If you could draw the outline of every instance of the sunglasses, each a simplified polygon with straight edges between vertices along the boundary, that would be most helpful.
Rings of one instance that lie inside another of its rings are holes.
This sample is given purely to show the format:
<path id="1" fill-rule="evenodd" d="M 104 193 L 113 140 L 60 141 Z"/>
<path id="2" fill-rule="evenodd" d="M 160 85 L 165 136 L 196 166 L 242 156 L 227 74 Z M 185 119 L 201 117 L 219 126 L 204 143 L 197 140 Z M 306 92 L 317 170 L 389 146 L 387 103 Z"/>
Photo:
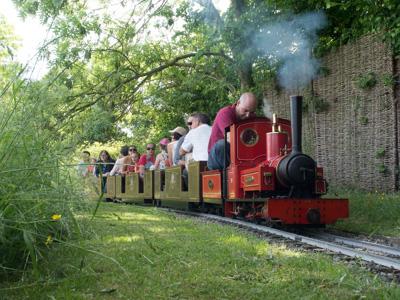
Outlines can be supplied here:
<path id="1" fill-rule="evenodd" d="M 133 151 L 136 152 L 138 150 L 134 148 L 130 148 L 129 151 Z"/>
<path id="2" fill-rule="evenodd" d="M 154 148 L 147 148 L 147 150 L 154 150 Z"/>
<path id="3" fill-rule="evenodd" d="M 192 125 L 192 122 L 187 122 L 187 125 L 190 126 Z"/>

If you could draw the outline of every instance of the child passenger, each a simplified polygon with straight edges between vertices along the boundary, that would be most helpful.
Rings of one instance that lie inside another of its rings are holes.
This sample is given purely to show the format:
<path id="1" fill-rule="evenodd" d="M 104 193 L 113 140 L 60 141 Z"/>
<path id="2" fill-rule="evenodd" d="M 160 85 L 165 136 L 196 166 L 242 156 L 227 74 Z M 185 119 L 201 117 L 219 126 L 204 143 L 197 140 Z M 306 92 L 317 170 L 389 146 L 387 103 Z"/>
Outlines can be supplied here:
<path id="1" fill-rule="evenodd" d="M 168 138 L 164 138 L 160 140 L 159 144 L 161 152 L 156 157 L 155 166 L 154 164 L 154 169 L 164 170 L 165 168 L 170 166 L 170 164 L 168 158 L 167 150 L 167 146 L 169 143 L 170 142 Z"/>
<path id="2" fill-rule="evenodd" d="M 127 169 L 127 173 L 135 173 L 139 172 L 139 168 L 138 161 L 139 163 L 140 154 L 136 151 L 130 151 L 130 155 L 131 161 L 130 165 L 128 165 Z"/>

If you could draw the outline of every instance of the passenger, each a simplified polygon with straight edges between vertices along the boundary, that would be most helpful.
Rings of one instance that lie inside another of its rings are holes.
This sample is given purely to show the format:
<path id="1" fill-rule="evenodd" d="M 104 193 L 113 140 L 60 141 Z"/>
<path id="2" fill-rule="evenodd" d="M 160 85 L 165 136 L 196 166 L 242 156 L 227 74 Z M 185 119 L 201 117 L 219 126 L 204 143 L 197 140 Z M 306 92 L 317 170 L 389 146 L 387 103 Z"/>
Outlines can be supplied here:
<path id="1" fill-rule="evenodd" d="M 129 147 L 129 153 L 134 152 L 138 153 L 136 146 L 132 145 L 130 146 Z"/>
<path id="2" fill-rule="evenodd" d="M 129 154 L 131 159 L 130 163 L 127 167 L 127 173 L 130 173 L 139 172 L 139 168 L 138 163 L 140 157 L 140 153 L 138 152 L 136 147 L 132 145 L 132 146 L 129 147 Z"/>
<path id="3" fill-rule="evenodd" d="M 176 144 L 174 150 L 174 154 L 173 161 L 174 165 L 183 165 L 183 167 L 186 163 L 185 160 L 185 156 L 181 156 L 179 152 L 179 151 L 184 140 L 185 136 L 182 136 Z M 188 118 L 187 123 L 188 130 L 190 131 L 191 129 L 193 118 L 193 114 Z"/>
<path id="4" fill-rule="evenodd" d="M 167 147 L 168 157 L 170 165 L 171 166 L 173 166 L 178 165 L 174 162 L 175 152 L 176 154 L 175 148 L 178 142 L 181 138 L 182 137 L 186 135 L 187 131 L 185 128 L 181 127 L 177 127 L 169 132 L 172 134 L 171 139 L 172 137 L 172 142 L 169 143 Z M 179 157 L 179 153 L 176 155 L 178 159 Z M 182 141 L 183 143 L 183 138 Z"/>
<path id="5" fill-rule="evenodd" d="M 202 113 L 196 113 L 192 115 L 192 120 L 191 129 L 185 137 L 182 145 L 179 151 L 181 156 L 186 155 L 186 161 L 185 168 L 182 174 L 187 189 L 188 186 L 188 168 L 190 161 L 208 161 L 208 144 L 211 132 L 210 120 L 208 116 Z"/>
<path id="6" fill-rule="evenodd" d="M 83 151 L 81 155 L 81 160 L 78 164 L 76 168 L 79 176 L 86 177 L 89 173 L 89 169 L 88 168 L 91 161 L 90 154 L 90 152 L 88 151 Z"/>
<path id="7" fill-rule="evenodd" d="M 129 147 L 127 146 L 122 146 L 120 152 L 120 158 L 117 159 L 114 166 L 109 175 L 112 176 L 116 175 L 125 174 L 127 169 L 127 167 L 129 164 L 131 159 L 129 155 Z"/>
<path id="8" fill-rule="evenodd" d="M 192 153 L 192 160 L 197 161 L 208 161 L 208 145 L 211 133 L 211 126 L 209 125 L 210 121 L 209 117 L 205 114 L 201 113 L 196 113 L 192 115 L 192 120 L 191 129 L 185 137 L 182 145 L 179 151 L 182 156 L 188 153 Z"/>
<path id="9" fill-rule="evenodd" d="M 151 166 L 153 166 L 155 162 L 155 158 L 154 154 L 155 150 L 155 145 L 151 143 L 146 145 L 146 154 L 141 155 L 141 156 L 138 163 L 139 167 L 139 172 L 141 176 L 145 176 L 144 175 L 145 170 L 149 170 Z"/>
<path id="10" fill-rule="evenodd" d="M 101 172 L 103 177 L 107 177 L 113 168 L 115 161 L 106 150 L 102 150 L 99 155 L 98 164 L 96 165 L 95 172 L 96 177 L 99 177 Z"/>
<path id="11" fill-rule="evenodd" d="M 96 165 L 95 172 L 95 177 L 99 177 L 101 172 L 102 176 L 102 189 L 103 193 L 107 193 L 107 187 L 106 183 L 107 181 L 107 177 L 112 169 L 114 165 L 115 161 L 106 150 L 102 150 L 99 155 L 98 164 Z M 110 201 L 110 199 L 106 197 L 106 201 Z"/>
<path id="12" fill-rule="evenodd" d="M 219 110 L 214 121 L 208 146 L 208 150 L 209 154 L 208 159 L 208 169 L 213 170 L 222 170 L 224 167 L 224 136 L 225 128 L 239 121 L 247 119 L 255 116 L 255 111 L 257 107 L 257 99 L 253 93 L 248 92 L 241 95 L 240 99 L 235 104 L 227 106 Z M 227 167 L 230 163 L 230 149 L 228 145 L 226 152 L 226 159 L 225 164 Z"/>
<path id="13" fill-rule="evenodd" d="M 167 146 L 169 143 L 170 142 L 168 138 L 164 138 L 160 140 L 159 144 L 161 152 L 156 157 L 154 168 L 156 170 L 164 170 L 165 168 L 170 166 L 168 158 L 167 150 Z"/>
<path id="14" fill-rule="evenodd" d="M 131 157 L 131 162 L 127 169 L 127 173 L 138 173 L 139 171 L 139 160 L 140 156 L 139 152 L 135 151 L 136 152 L 132 151 L 129 152 Z"/>
<path id="15" fill-rule="evenodd" d="M 89 164 L 87 168 L 88 170 L 88 174 L 94 175 L 95 177 L 96 167 L 97 162 L 96 158 L 91 158 L 90 160 L 91 164 L 90 165 Z"/>

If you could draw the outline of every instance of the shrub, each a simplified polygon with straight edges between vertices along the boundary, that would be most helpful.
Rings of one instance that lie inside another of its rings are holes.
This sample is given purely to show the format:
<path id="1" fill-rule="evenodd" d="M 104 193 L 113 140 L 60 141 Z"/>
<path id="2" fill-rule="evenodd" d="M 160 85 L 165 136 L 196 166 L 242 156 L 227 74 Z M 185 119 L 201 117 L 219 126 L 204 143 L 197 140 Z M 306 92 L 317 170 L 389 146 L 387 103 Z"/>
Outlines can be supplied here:
<path id="1" fill-rule="evenodd" d="M 377 79 L 375 74 L 376 73 L 370 72 L 369 73 L 357 76 L 356 83 L 359 88 L 364 89 L 370 89 L 376 85 L 377 83 Z"/>

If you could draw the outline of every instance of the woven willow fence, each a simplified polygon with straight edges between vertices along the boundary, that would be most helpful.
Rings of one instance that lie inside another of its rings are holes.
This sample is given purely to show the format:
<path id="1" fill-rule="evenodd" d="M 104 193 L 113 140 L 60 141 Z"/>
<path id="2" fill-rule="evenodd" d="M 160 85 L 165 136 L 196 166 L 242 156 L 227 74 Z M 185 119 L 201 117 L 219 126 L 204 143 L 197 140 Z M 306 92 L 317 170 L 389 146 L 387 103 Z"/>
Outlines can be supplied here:
<path id="1" fill-rule="evenodd" d="M 310 84 L 309 89 L 299 92 L 304 95 L 305 101 L 303 124 L 303 150 L 317 160 L 318 164 L 324 167 L 326 177 L 329 183 L 336 186 L 357 187 L 369 190 L 392 191 L 398 189 L 398 142 L 400 138 L 400 110 L 396 104 L 396 99 L 400 99 L 400 87 L 394 85 L 393 77 L 399 74 L 400 62 L 395 60 L 389 47 L 376 35 L 364 37 L 354 43 L 346 45 L 327 55 L 322 60 L 322 74 Z M 280 92 L 270 86 L 266 86 L 264 96 L 271 104 L 274 112 L 283 117 L 289 118 L 289 94 L 285 92 Z"/>

